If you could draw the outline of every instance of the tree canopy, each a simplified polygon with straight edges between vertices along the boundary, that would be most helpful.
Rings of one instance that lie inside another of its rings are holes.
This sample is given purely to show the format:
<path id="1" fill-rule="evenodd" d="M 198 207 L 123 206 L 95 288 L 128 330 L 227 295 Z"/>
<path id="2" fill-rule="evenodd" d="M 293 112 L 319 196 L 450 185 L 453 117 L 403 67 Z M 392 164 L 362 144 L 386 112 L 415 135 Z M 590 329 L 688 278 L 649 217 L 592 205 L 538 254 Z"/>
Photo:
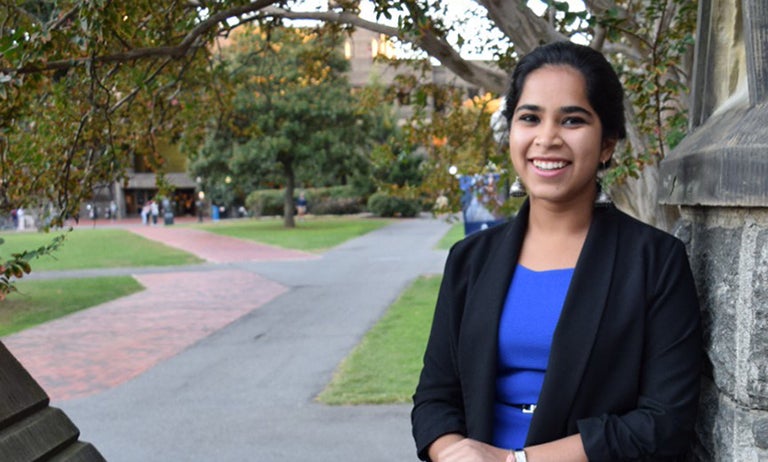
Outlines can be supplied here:
<path id="1" fill-rule="evenodd" d="M 162 173 L 162 160 L 156 153 L 157 139 L 170 139 L 196 150 L 202 143 L 206 119 L 199 114 L 226 114 L 227 107 L 217 95 L 214 42 L 246 24 L 275 25 L 287 20 L 314 20 L 344 29 L 363 28 L 385 34 L 426 54 L 468 82 L 499 96 L 505 90 L 507 76 L 517 58 L 542 43 L 558 40 L 578 40 L 606 53 L 616 67 L 627 87 L 629 141 L 616 159 L 614 196 L 622 206 L 644 220 L 670 227 L 669 218 L 656 203 L 657 163 L 684 133 L 687 105 L 685 94 L 689 81 L 697 2 L 686 0 L 650 0 L 516 1 L 476 0 L 468 10 L 463 3 L 435 0 L 374 0 L 364 5 L 358 0 L 332 0 L 315 9 L 303 1 L 255 0 L 139 0 L 128 2 L 101 0 L 0 0 L 0 211 L 8 212 L 16 207 L 35 208 L 39 214 L 50 214 L 50 224 L 60 224 L 66 215 L 74 215 L 96 186 L 122 178 L 127 170 L 144 163 Z M 491 55 L 488 60 L 467 59 L 467 52 L 479 50 Z M 479 21 L 469 33 L 460 29 L 468 21 Z M 371 4 L 374 16 L 364 18 L 360 11 Z"/>
<path id="2" fill-rule="evenodd" d="M 285 187 L 284 219 L 286 226 L 293 226 L 293 196 L 298 181 L 307 186 L 338 184 L 346 183 L 360 163 L 359 147 L 365 140 L 366 115 L 356 100 L 344 73 L 348 68 L 339 34 L 330 29 L 305 29 L 278 27 L 256 27 L 244 26 L 231 40 L 222 53 L 233 93 L 229 111 L 212 128 L 203 149 L 191 155 L 193 172 L 203 177 L 207 190 L 222 184 L 225 177 L 232 180 L 228 188 L 248 192 L 260 188 L 278 185 Z"/>
<path id="3" fill-rule="evenodd" d="M 177 116 L 195 92 L 190 90 L 210 80 L 211 44 L 246 23 L 266 23 L 287 19 L 309 19 L 384 33 L 425 52 L 465 80 L 498 95 L 504 91 L 508 73 L 517 56 L 553 40 L 579 40 L 607 53 L 619 70 L 629 89 L 630 113 L 630 140 L 616 170 L 618 179 L 629 179 L 616 192 L 621 202 L 647 221 L 656 221 L 655 188 L 655 164 L 684 131 L 686 102 L 683 96 L 690 77 L 692 37 L 697 3 L 684 0 L 584 0 L 580 8 L 563 1 L 529 2 L 480 0 L 465 14 L 481 20 L 489 34 L 468 34 L 460 30 L 463 21 L 447 21 L 448 14 L 465 5 L 435 0 L 372 0 L 376 20 L 362 18 L 360 0 L 329 1 L 330 9 L 310 9 L 305 2 L 268 0 L 190 1 L 166 0 L 126 2 L 29 0 L 24 2 L 4 1 L 0 4 L 0 99 L 2 103 L 0 125 L 0 209 L 8 210 L 33 199 L 53 206 L 56 213 L 74 212 L 94 185 L 113 180 L 138 160 L 156 166 L 154 143 L 158 136 L 189 137 L 196 127 L 179 125 Z M 492 53 L 494 64 L 464 58 L 473 47 Z"/>

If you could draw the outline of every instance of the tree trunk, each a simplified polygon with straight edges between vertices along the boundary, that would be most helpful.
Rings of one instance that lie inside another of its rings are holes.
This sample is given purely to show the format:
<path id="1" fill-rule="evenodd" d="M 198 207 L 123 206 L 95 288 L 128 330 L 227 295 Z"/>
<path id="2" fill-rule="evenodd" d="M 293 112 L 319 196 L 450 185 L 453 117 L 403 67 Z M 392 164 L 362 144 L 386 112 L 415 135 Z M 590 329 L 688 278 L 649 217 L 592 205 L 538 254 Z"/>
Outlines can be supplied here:
<path id="1" fill-rule="evenodd" d="M 293 200 L 295 185 L 295 177 L 291 162 L 283 162 L 284 170 L 284 174 L 286 182 L 285 188 L 284 207 L 284 226 L 287 228 L 295 228 L 294 211 L 294 198 Z"/>
<path id="2" fill-rule="evenodd" d="M 657 164 L 645 166 L 639 173 L 639 178 L 627 177 L 622 184 L 613 186 L 610 191 L 611 196 L 618 207 L 638 219 L 666 231 L 672 231 L 680 216 L 678 208 L 660 204 L 658 195 L 659 177 L 659 169 Z M 651 149 L 647 138 L 639 132 L 637 125 L 630 123 L 627 127 L 628 141 L 635 153 L 647 152 Z M 625 97 L 626 118 L 630 121 L 635 120 L 636 116 L 631 102 Z"/>
<path id="3" fill-rule="evenodd" d="M 678 208 L 659 204 L 658 197 L 659 174 L 657 165 L 646 165 L 640 173 L 639 178 L 627 178 L 622 185 L 612 188 L 610 192 L 618 207 L 642 221 L 669 232 L 673 230 L 680 216 Z"/>

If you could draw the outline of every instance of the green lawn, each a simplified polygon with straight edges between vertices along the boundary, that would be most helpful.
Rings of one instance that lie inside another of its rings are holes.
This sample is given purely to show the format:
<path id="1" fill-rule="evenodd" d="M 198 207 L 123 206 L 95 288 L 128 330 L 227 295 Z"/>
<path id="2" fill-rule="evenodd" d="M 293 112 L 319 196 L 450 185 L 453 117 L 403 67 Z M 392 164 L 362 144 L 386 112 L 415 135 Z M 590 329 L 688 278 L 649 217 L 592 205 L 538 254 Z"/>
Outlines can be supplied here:
<path id="1" fill-rule="evenodd" d="M 340 366 L 328 387 L 319 395 L 318 400 L 327 404 L 356 404 L 409 403 L 415 389 L 422 364 L 422 359 L 428 336 L 441 277 L 435 276 L 418 278 L 399 298 L 382 318 L 367 334 L 362 341 Z"/>
<path id="2" fill-rule="evenodd" d="M 271 218 L 229 221 L 222 221 L 212 224 L 197 225 L 201 229 L 211 232 L 239 238 L 257 241 L 266 244 L 287 248 L 306 251 L 320 251 L 334 247 L 352 238 L 360 236 L 389 224 L 392 220 L 373 218 L 323 216 L 325 217 L 309 217 L 302 221 L 297 220 L 295 228 L 284 228 L 282 219 Z"/>
<path id="3" fill-rule="evenodd" d="M 461 222 L 459 222 L 452 225 L 452 226 L 439 242 L 437 247 L 440 249 L 450 249 L 451 246 L 465 237 L 464 232 L 464 224 Z"/>
<path id="4" fill-rule="evenodd" d="M 143 290 L 142 286 L 130 276 L 76 279 L 38 280 L 21 280 L 16 283 L 18 291 L 10 293 L 4 301 L 0 302 L 0 336 L 4 336 L 105 302 Z"/>
<path id="5" fill-rule="evenodd" d="M 193 255 L 144 238 L 125 230 L 117 229 L 76 229 L 68 233 L 61 247 L 51 256 L 47 256 L 31 261 L 32 271 L 99 268 L 183 265 L 203 262 Z M 11 233 L 1 235 L 5 242 L 0 247 L 0 254 L 4 259 L 15 253 L 40 247 L 49 244 L 56 234 L 32 233 Z"/>
<path id="6" fill-rule="evenodd" d="M 15 282 L 19 292 L 9 294 L 8 298 L 0 303 L 0 337 L 140 290 L 141 286 L 130 277 L 113 278 L 73 279 L 50 281 L 21 279 Z M 198 257 L 141 237 L 124 229 L 77 229 L 67 234 L 63 244 L 53 255 L 31 261 L 32 271 L 98 268 L 182 265 L 203 262 Z M 361 235 L 390 223 L 390 220 L 352 217 L 326 217 L 298 222 L 296 229 L 284 229 L 281 220 L 265 220 L 225 221 L 201 227 L 205 230 L 294 249 L 316 251 L 335 246 L 351 238 Z M 27 233 L 10 232 L 0 235 L 5 241 L 0 247 L 1 259 L 9 258 L 11 254 L 48 245 L 57 234 Z"/>

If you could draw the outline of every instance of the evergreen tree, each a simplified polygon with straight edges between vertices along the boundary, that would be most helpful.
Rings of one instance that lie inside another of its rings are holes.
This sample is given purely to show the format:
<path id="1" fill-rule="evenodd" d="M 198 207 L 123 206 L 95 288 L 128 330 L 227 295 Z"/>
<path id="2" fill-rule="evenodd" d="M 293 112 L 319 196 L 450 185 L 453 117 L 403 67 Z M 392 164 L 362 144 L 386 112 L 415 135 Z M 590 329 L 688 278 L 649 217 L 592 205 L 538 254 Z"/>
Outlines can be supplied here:
<path id="1" fill-rule="evenodd" d="M 285 187 L 284 222 L 286 227 L 294 227 L 294 193 L 298 184 L 321 185 L 346 183 L 361 161 L 360 152 L 365 139 L 363 131 L 366 115 L 361 110 L 345 76 L 348 64 L 343 55 L 339 36 L 330 29 L 261 28 L 245 27 L 238 32 L 224 54 L 234 90 L 231 112 L 224 122 L 215 127 L 205 147 L 193 160 L 193 172 L 219 184 L 222 174 L 231 177 L 233 186 L 245 191 L 264 186 Z"/>

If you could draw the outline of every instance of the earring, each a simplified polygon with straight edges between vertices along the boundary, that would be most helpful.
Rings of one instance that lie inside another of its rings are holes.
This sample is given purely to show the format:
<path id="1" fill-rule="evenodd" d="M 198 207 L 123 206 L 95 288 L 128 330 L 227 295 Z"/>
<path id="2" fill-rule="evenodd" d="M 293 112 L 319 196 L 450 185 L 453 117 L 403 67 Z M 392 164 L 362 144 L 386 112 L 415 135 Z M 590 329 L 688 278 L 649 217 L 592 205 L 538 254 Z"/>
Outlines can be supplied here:
<path id="1" fill-rule="evenodd" d="M 525 188 L 520 179 L 518 175 L 515 180 L 511 186 L 509 192 L 511 197 L 523 197 L 527 194 Z"/>
<path id="2" fill-rule="evenodd" d="M 597 181 L 597 194 L 594 203 L 596 207 L 606 207 L 612 204 L 612 200 L 605 190 L 599 179 Z"/>

